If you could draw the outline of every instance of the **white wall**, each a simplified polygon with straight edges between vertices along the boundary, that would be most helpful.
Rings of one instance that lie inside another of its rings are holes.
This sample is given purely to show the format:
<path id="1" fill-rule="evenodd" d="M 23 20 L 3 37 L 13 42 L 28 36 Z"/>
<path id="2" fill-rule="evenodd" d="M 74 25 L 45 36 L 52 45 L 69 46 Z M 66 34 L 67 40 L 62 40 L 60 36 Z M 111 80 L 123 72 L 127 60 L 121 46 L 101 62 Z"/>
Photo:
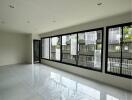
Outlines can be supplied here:
<path id="1" fill-rule="evenodd" d="M 105 43 L 106 41 L 104 37 L 104 39 L 103 54 L 104 54 L 103 59 L 103 72 L 98 72 L 94 71 L 81 68 L 80 68 L 73 66 L 62 64 L 55 62 L 44 60 L 42 58 L 42 63 L 47 64 L 54 67 L 67 71 L 72 73 L 77 74 L 81 76 L 95 80 L 101 82 L 118 87 L 118 88 L 122 88 L 127 90 L 132 91 L 132 80 L 130 79 L 125 78 L 112 75 L 107 74 L 104 72 L 105 70 Z M 67 28 L 62 29 L 46 33 L 42 34 L 41 33 L 41 37 L 49 36 L 59 34 L 63 34 L 73 32 L 84 30 L 92 29 L 94 28 L 105 27 L 111 25 L 123 23 L 130 22 L 132 21 L 131 13 L 129 12 L 127 13 L 116 16 L 112 16 L 108 18 L 101 19 L 96 21 L 91 22 L 78 25 Z M 106 33 L 105 32 L 107 31 L 104 31 L 104 36 L 105 38 L 106 37 Z"/>
<path id="2" fill-rule="evenodd" d="M 32 56 L 33 58 L 32 53 L 32 34 L 28 34 L 30 35 L 26 35 L 27 40 L 26 44 L 27 44 L 26 57 L 27 55 L 27 63 L 33 64 L 32 63 Z"/>
<path id="3" fill-rule="evenodd" d="M 10 33 L 0 32 L 0 66 L 12 64 L 27 63 L 31 63 L 31 35 L 23 34 Z"/>

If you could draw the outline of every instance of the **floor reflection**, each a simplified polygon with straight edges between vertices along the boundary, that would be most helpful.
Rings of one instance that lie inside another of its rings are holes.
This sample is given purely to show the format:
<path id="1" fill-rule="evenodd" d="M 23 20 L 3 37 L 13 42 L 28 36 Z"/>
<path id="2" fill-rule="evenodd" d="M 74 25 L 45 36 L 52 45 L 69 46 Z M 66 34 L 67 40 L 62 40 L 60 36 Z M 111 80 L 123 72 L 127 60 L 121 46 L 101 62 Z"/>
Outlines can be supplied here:
<path id="1" fill-rule="evenodd" d="M 48 68 L 48 67 L 43 70 L 37 69 L 42 67 L 38 67 L 33 69 L 36 71 L 34 71 L 35 73 L 33 74 L 35 79 L 39 79 L 39 77 L 42 77 L 47 76 L 44 78 L 48 79 L 44 81 L 43 79 L 42 79 L 44 82 L 43 87 L 42 89 L 41 87 L 41 93 L 39 90 L 39 92 L 41 96 L 43 92 L 43 96 L 44 100 L 131 100 L 131 94 L 125 91 L 121 90 L 108 86 L 103 87 L 103 84 L 91 82 L 91 79 L 90 81 L 85 79 L 83 81 L 87 84 L 83 84 L 82 80 L 76 76 L 70 74 L 69 76 L 68 73 L 64 74 L 65 72 L 60 71 L 56 71 L 56 69 L 50 68 L 52 69 Z M 46 94 L 45 92 L 46 89 Z M 42 75 L 39 75 L 40 74 Z M 73 78 L 70 78 L 71 77 Z M 39 82 L 40 84 L 40 81 Z"/>
<path id="2" fill-rule="evenodd" d="M 94 88 L 87 85 L 85 85 L 81 83 L 70 79 L 66 77 L 62 76 L 59 74 L 52 72 L 51 71 L 50 77 L 51 85 L 49 85 L 53 87 L 52 88 L 57 94 L 57 91 L 61 99 L 62 100 L 128 100 L 132 98 L 128 97 L 130 96 L 126 97 L 127 91 L 126 93 L 121 91 L 115 90 L 117 91 L 121 93 L 123 94 L 121 94 L 116 93 L 113 95 L 117 95 L 117 97 L 107 94 L 109 90 L 110 89 L 106 90 L 103 91 L 99 90 L 98 90 Z M 110 93 L 112 92 L 111 90 Z"/>
<path id="3" fill-rule="evenodd" d="M 1 67 L 0 72 L 0 100 L 132 100 L 131 95 L 129 92 L 122 90 L 96 82 L 73 75 L 44 65 L 38 64 L 34 64 L 36 65 L 21 65 L 13 66 Z"/>
<path id="4" fill-rule="evenodd" d="M 52 72 L 51 71 L 51 76 L 50 76 L 52 83 L 53 88 L 61 91 L 58 91 L 62 94 L 61 95 L 64 99 L 65 100 L 100 100 L 100 91 L 95 89 L 82 84 L 75 81 L 59 75 L 59 74 Z"/>

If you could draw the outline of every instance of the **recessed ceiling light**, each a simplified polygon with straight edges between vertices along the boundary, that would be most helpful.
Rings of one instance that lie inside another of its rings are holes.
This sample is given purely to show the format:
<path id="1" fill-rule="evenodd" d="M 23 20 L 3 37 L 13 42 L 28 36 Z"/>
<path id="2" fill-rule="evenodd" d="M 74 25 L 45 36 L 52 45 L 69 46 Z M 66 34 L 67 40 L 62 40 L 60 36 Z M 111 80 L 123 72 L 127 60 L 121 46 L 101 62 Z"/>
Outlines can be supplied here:
<path id="1" fill-rule="evenodd" d="M 30 23 L 30 21 L 27 21 L 27 23 Z"/>
<path id="2" fill-rule="evenodd" d="M 0 21 L 1 24 L 5 24 L 5 21 Z"/>
<path id="3" fill-rule="evenodd" d="M 55 20 L 51 21 L 54 23 L 57 21 Z"/>
<path id="4" fill-rule="evenodd" d="M 104 3 L 100 2 L 96 4 L 98 5 L 99 6 L 100 6 Z"/>
<path id="5" fill-rule="evenodd" d="M 15 8 L 15 6 L 13 5 L 9 5 L 10 8 Z"/>

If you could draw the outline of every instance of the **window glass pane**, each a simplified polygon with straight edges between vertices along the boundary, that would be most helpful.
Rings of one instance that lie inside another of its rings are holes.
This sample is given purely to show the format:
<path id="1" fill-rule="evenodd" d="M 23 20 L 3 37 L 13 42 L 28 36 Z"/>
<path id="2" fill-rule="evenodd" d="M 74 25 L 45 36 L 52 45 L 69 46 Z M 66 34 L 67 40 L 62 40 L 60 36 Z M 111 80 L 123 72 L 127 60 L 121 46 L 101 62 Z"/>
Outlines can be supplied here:
<path id="1" fill-rule="evenodd" d="M 107 94 L 106 96 L 106 100 L 118 100 L 120 99 Z"/>
<path id="2" fill-rule="evenodd" d="M 71 63 L 72 64 L 76 64 L 77 59 L 76 61 L 77 55 L 77 34 L 74 34 L 70 35 L 66 35 L 62 36 L 62 62 Z"/>
<path id="3" fill-rule="evenodd" d="M 93 31 L 81 33 L 78 34 L 78 55 L 79 53 L 78 65 L 85 66 L 83 67 L 88 67 L 96 69 L 101 69 L 101 58 L 102 42 L 102 30 L 97 30 L 99 31 Z"/>
<path id="4" fill-rule="evenodd" d="M 60 60 L 60 55 L 61 49 L 60 51 L 61 45 L 61 37 L 54 37 L 50 38 L 50 59 L 53 60 Z"/>
<path id="5" fill-rule="evenodd" d="M 42 58 L 50 59 L 49 58 L 49 38 L 44 38 L 46 39 L 42 39 Z"/>
<path id="6" fill-rule="evenodd" d="M 132 25 L 130 26 L 124 26 L 123 29 L 123 37 L 122 52 L 122 74 L 129 75 L 131 75 L 132 77 Z"/>
<path id="7" fill-rule="evenodd" d="M 120 69 L 121 63 L 120 65 L 121 59 L 121 43 L 120 45 L 121 41 L 120 43 L 122 35 L 121 29 L 122 31 L 121 27 L 117 27 L 115 28 L 110 28 L 108 31 L 108 59 L 107 66 L 108 64 L 107 71 L 115 73 L 120 73 Z"/>

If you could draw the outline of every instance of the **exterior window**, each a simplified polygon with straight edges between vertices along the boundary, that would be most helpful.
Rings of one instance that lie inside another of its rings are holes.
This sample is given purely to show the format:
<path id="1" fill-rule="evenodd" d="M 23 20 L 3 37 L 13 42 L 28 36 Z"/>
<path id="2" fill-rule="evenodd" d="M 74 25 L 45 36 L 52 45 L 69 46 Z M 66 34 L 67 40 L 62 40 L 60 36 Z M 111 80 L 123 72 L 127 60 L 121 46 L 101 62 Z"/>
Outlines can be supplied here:
<path id="1" fill-rule="evenodd" d="M 112 71 L 114 73 L 120 73 L 121 63 L 120 64 L 121 60 L 121 42 L 120 41 L 122 36 L 121 27 L 118 27 L 114 28 L 109 29 L 108 33 L 109 32 L 108 47 L 108 71 Z"/>
<path id="2" fill-rule="evenodd" d="M 132 77 L 132 25 L 130 24 L 123 24 L 125 25 L 120 25 L 107 27 L 108 37 L 107 35 L 108 41 L 108 47 L 107 52 L 108 50 L 107 59 L 107 69 L 106 71 L 111 73 L 118 74 L 118 75 Z"/>
<path id="3" fill-rule="evenodd" d="M 42 39 L 42 58 L 48 59 L 52 61 L 59 61 L 57 62 L 73 65 L 78 66 L 82 68 L 85 68 L 94 70 L 98 71 L 102 71 L 102 44 L 103 28 L 97 28 L 99 29 L 94 29 L 85 31 L 81 31 L 77 33 L 72 33 L 56 36 L 54 36 L 47 38 Z"/>
<path id="4" fill-rule="evenodd" d="M 62 62 L 73 64 L 76 64 L 77 62 L 77 34 L 73 34 L 69 35 L 63 35 L 62 38 Z"/>
<path id="5" fill-rule="evenodd" d="M 132 76 L 132 25 L 128 26 L 124 26 L 123 29 L 123 35 L 122 50 L 122 73 L 123 75 L 127 75 Z"/>
<path id="6" fill-rule="evenodd" d="M 51 60 L 55 60 L 60 61 L 61 55 L 60 56 L 61 52 L 61 37 L 60 36 L 58 37 L 54 37 L 50 38 L 50 58 Z"/>
<path id="7" fill-rule="evenodd" d="M 46 39 L 42 39 L 42 58 L 49 59 L 49 38 L 44 38 Z"/>
<path id="8" fill-rule="evenodd" d="M 79 56 L 78 61 L 78 65 L 83 67 L 95 69 L 99 69 L 100 71 L 101 67 L 101 63 L 102 51 L 102 31 L 104 30 L 100 29 L 99 30 L 86 32 L 80 33 L 78 33 L 78 58 Z"/>

